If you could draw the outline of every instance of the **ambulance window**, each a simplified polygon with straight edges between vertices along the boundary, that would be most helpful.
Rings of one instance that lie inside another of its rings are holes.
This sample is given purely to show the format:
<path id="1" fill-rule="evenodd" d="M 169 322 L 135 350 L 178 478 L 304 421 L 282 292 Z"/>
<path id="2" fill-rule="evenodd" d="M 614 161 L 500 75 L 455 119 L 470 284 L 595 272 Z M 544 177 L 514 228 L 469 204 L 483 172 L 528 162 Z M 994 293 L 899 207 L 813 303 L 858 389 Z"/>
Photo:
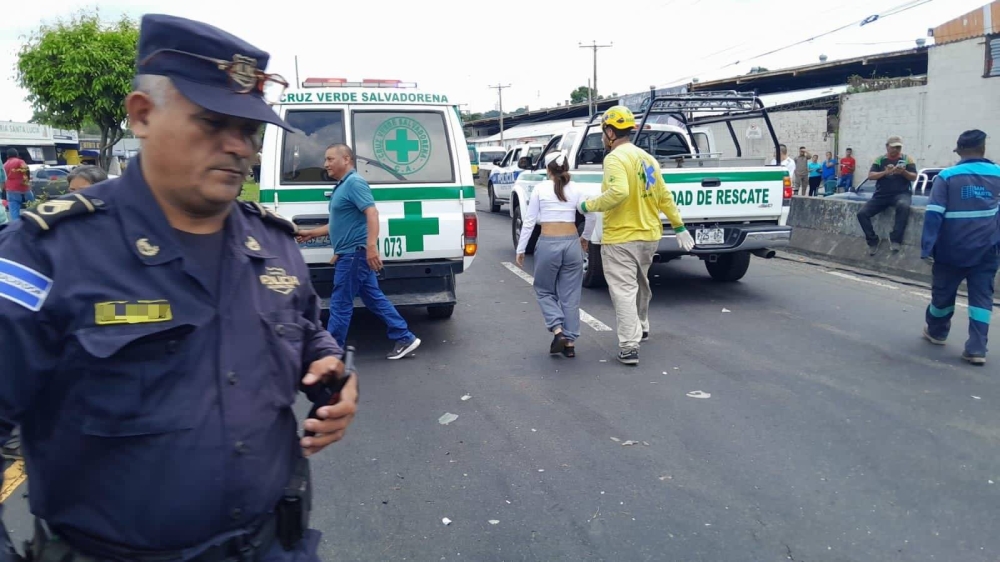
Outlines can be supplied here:
<path id="1" fill-rule="evenodd" d="M 328 183 L 333 180 L 327 177 L 324 169 L 325 153 L 328 146 L 335 143 L 345 143 L 345 136 L 343 112 L 338 110 L 316 111 L 287 111 L 285 119 L 291 126 L 298 129 L 301 133 L 284 132 L 281 166 L 281 184 L 290 184 Z"/>
<path id="2" fill-rule="evenodd" d="M 445 115 L 439 111 L 354 111 L 353 116 L 353 132 L 358 172 L 372 184 L 399 183 L 452 183 L 456 180 L 450 143 L 446 127 Z"/>

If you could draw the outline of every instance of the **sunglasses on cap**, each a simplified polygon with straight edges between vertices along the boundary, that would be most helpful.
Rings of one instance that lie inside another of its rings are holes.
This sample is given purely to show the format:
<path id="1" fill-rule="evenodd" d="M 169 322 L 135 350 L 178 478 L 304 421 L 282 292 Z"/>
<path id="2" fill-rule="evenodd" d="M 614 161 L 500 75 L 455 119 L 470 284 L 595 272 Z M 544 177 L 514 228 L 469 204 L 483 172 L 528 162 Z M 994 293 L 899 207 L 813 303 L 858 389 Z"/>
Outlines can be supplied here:
<path id="1" fill-rule="evenodd" d="M 268 104 L 276 104 L 289 86 L 288 82 L 280 74 L 270 74 L 257 69 L 254 59 L 237 55 L 230 61 L 224 60 L 184 51 L 172 49 L 161 49 L 151 53 L 139 62 L 139 66 L 143 66 L 156 56 L 167 54 L 175 54 L 193 58 L 208 62 L 216 66 L 218 70 L 226 74 L 234 92 L 242 94 L 259 93 Z"/>

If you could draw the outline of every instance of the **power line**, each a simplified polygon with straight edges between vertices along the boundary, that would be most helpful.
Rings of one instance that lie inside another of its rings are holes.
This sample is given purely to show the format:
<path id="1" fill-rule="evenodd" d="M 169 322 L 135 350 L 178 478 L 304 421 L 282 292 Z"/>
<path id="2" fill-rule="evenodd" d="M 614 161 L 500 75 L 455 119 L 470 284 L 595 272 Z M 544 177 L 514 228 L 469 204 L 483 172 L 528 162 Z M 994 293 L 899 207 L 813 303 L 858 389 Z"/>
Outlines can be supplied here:
<path id="1" fill-rule="evenodd" d="M 827 36 L 857 25 L 861 27 L 920 6 L 933 2 L 935 0 L 911 0 L 911 1 L 889 9 L 881 14 L 874 14 L 862 19 L 839 27 L 834 29 L 769 51 L 749 58 L 740 60 L 722 66 L 714 70 L 720 70 L 771 55 Z M 675 84 L 678 82 L 689 80 L 697 75 L 691 75 L 672 80 L 666 83 L 667 86 Z"/>

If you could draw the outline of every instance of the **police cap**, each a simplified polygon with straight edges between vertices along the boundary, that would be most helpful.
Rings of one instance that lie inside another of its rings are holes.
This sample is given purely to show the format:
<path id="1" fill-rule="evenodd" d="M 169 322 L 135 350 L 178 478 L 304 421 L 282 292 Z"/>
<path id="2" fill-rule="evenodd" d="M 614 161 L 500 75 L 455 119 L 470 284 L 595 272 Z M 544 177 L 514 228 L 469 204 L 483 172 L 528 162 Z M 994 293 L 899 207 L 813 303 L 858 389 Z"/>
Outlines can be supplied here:
<path id="1" fill-rule="evenodd" d="M 955 151 L 977 148 L 983 146 L 987 137 L 986 133 L 977 129 L 964 131 L 958 138 Z"/>
<path id="2" fill-rule="evenodd" d="M 142 17 L 138 44 L 137 73 L 167 76 L 180 93 L 195 104 L 216 113 L 274 124 L 289 130 L 294 130 L 278 116 L 267 101 L 274 102 L 288 84 L 282 77 L 265 73 L 269 57 L 268 53 L 227 32 L 206 23 L 163 14 L 147 14 Z"/>

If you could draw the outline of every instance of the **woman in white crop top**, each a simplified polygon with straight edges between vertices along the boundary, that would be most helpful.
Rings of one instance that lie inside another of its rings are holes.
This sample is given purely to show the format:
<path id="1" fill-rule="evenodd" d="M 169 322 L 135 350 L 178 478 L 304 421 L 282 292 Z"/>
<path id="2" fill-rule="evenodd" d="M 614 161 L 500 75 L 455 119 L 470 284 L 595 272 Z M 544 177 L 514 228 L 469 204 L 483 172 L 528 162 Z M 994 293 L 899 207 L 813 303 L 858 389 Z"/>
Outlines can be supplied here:
<path id="1" fill-rule="evenodd" d="M 586 198 L 571 180 L 567 159 L 560 153 L 546 155 L 545 162 L 548 179 L 537 184 L 532 191 L 524 216 L 516 253 L 516 263 L 523 267 L 526 247 L 537 222 L 541 224 L 541 233 L 536 243 L 534 257 L 534 289 L 548 330 L 554 334 L 549 350 L 552 355 L 561 353 L 567 357 L 575 357 L 575 341 L 579 336 L 580 326 L 579 305 L 582 289 L 583 267 L 583 251 L 594 227 L 595 218 L 593 214 L 586 214 L 583 238 L 579 236 L 576 224 L 577 209 Z"/>

